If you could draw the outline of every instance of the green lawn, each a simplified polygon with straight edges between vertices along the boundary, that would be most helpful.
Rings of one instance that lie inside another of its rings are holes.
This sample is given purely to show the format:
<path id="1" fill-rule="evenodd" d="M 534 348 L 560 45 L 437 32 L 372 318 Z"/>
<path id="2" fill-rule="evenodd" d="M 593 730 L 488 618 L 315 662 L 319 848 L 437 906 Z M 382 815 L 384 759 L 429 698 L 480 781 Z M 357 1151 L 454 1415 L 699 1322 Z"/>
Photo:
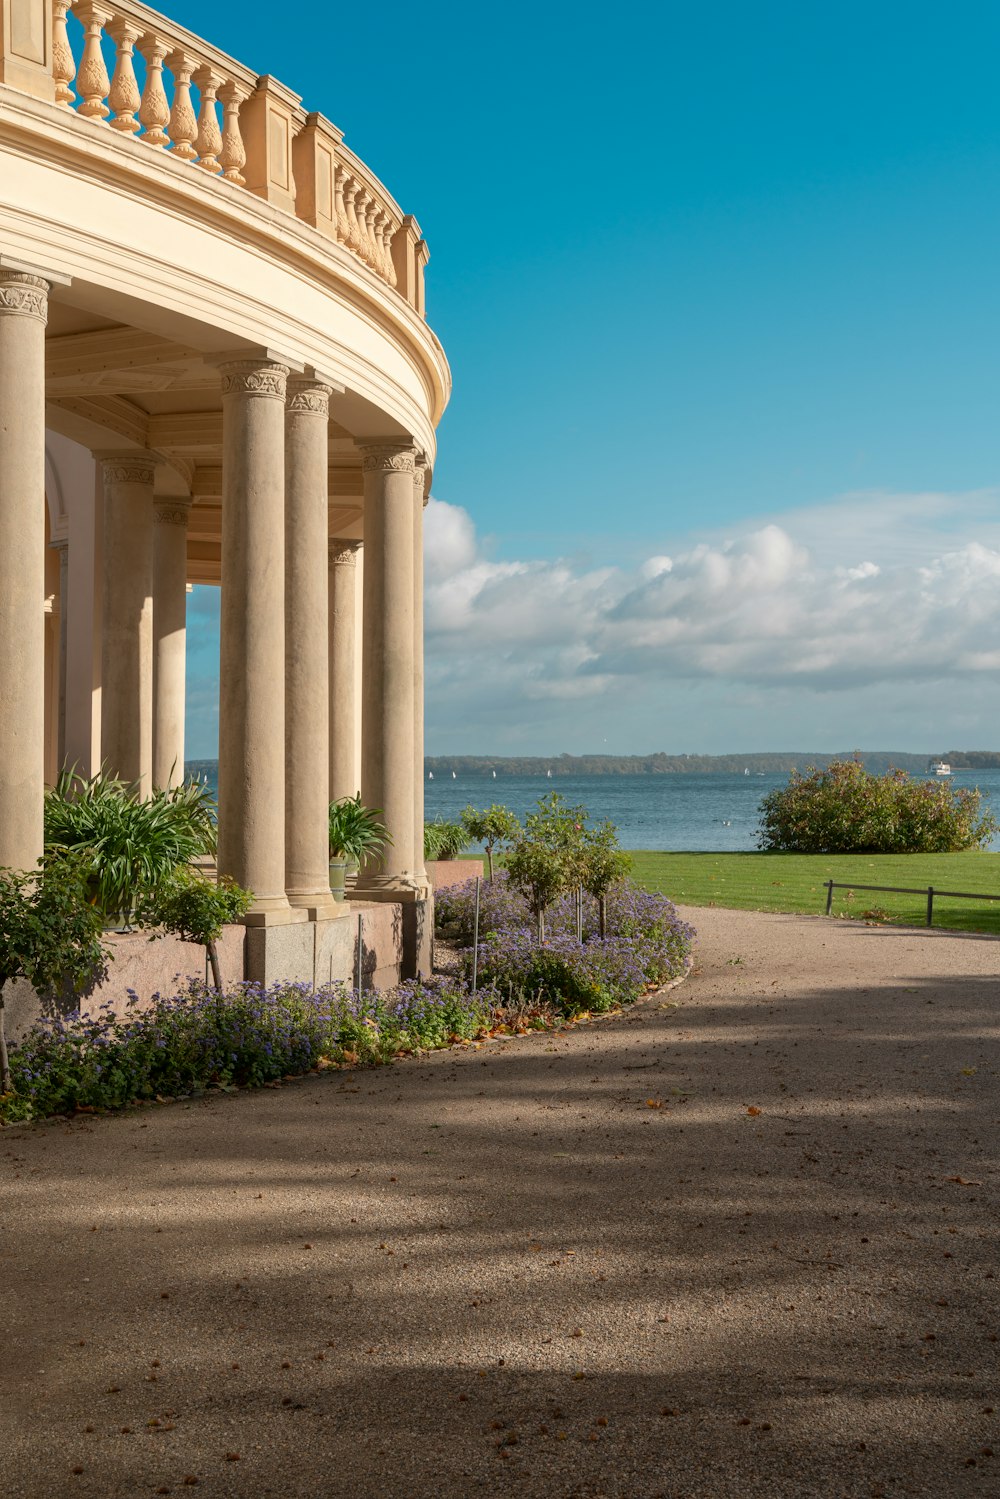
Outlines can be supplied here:
<path id="1" fill-rule="evenodd" d="M 794 913 L 823 914 L 826 900 L 825 881 L 907 887 L 1000 895 L 1000 854 L 979 852 L 925 855 L 809 855 L 770 853 L 663 853 L 645 851 L 633 853 L 633 874 L 639 883 L 683 904 Z M 926 918 L 926 894 L 907 895 L 845 890 L 834 891 L 834 915 L 862 918 L 876 907 L 893 923 L 924 925 Z M 934 897 L 934 926 L 1000 934 L 1000 903 Z"/>

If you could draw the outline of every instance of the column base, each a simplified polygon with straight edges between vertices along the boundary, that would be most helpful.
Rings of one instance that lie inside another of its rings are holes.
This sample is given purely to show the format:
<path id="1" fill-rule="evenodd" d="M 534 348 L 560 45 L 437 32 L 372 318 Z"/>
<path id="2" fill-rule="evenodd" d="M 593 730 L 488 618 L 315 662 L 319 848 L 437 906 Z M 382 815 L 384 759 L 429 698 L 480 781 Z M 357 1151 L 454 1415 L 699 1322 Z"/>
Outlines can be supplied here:
<path id="1" fill-rule="evenodd" d="M 387 882 L 359 884 L 348 892 L 348 899 L 363 902 L 394 904 L 400 906 L 402 919 L 402 953 L 401 978 L 405 979 L 430 975 L 433 970 L 433 940 L 434 912 L 433 895 L 427 883 L 404 883 L 396 876 L 397 882 L 393 885 Z"/>
<path id="2" fill-rule="evenodd" d="M 283 896 L 256 900 L 242 920 L 245 927 L 267 927 L 287 925 L 307 920 L 308 916 L 305 910 L 292 907 Z"/>
<path id="3" fill-rule="evenodd" d="M 293 911 L 303 912 L 307 920 L 314 921 L 328 920 L 343 913 L 343 903 L 335 901 L 328 888 L 326 891 L 287 891 L 288 902 Z"/>

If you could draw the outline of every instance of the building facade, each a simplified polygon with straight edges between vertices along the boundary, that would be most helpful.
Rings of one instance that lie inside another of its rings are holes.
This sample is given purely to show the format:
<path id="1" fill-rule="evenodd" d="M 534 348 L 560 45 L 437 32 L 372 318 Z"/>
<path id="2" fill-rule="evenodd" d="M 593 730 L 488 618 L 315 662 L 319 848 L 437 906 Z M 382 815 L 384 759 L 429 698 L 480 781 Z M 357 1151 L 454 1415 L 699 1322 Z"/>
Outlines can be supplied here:
<path id="1" fill-rule="evenodd" d="M 429 943 L 428 887 L 422 859 L 422 529 L 438 424 L 451 390 L 447 361 L 424 316 L 424 273 L 429 253 L 418 226 L 344 142 L 340 130 L 272 76 L 259 76 L 145 5 L 84 0 L 0 0 L 0 865 L 31 869 L 42 851 L 43 786 L 67 762 L 90 774 L 102 766 L 150 791 L 183 775 L 186 611 L 189 584 L 221 587 L 219 869 L 255 892 L 247 922 L 245 973 L 255 978 L 348 976 L 347 913 L 330 900 L 326 803 L 359 790 L 366 804 L 381 808 L 392 839 L 384 865 L 361 870 L 354 899 L 377 916 L 394 952 L 380 968 L 426 969 Z"/>

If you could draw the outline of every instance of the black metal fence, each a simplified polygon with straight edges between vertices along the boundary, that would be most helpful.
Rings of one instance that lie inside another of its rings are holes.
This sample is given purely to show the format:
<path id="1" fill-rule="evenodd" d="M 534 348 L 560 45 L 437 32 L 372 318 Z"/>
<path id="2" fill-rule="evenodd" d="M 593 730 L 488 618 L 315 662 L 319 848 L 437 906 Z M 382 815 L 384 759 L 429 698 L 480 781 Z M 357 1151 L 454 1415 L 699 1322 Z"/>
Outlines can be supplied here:
<path id="1" fill-rule="evenodd" d="M 1000 896 L 975 892 L 955 892 L 936 889 L 932 886 L 915 888 L 911 887 L 891 887 L 830 881 L 824 882 L 827 891 L 826 908 L 826 915 L 830 915 L 832 911 L 834 889 L 859 890 L 871 892 L 902 893 L 926 896 L 926 924 L 929 928 L 933 922 L 933 908 L 935 898 L 952 898 L 991 901 L 1000 900 Z"/>

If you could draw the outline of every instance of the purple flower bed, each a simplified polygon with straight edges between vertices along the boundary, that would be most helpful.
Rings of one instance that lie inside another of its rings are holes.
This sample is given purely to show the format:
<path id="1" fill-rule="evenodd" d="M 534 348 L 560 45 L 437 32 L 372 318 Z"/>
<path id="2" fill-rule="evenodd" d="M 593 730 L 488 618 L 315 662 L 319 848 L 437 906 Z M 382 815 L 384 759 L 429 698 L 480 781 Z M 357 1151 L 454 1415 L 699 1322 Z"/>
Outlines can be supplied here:
<path id="1" fill-rule="evenodd" d="M 79 1016 L 42 1023 L 11 1051 L 12 1092 L 0 1098 L 0 1121 L 11 1122 L 87 1108 L 115 1108 L 137 1100 L 190 1095 L 210 1087 L 257 1086 L 342 1061 L 381 1063 L 402 1051 L 415 1051 L 473 1038 L 491 1026 L 491 992 L 487 989 L 474 997 L 462 980 L 436 979 L 408 982 L 391 991 L 359 994 L 339 984 L 316 990 L 305 984 L 237 985 L 221 996 L 194 981 L 174 996 L 155 996 L 145 1009 L 134 994 L 124 1017 L 114 1017 L 108 1005 L 95 1019 Z"/>
<path id="2" fill-rule="evenodd" d="M 597 901 L 584 894 L 583 942 L 577 940 L 575 891 L 559 898 L 547 911 L 547 939 L 541 947 L 537 944 L 528 907 L 500 870 L 493 881 L 482 886 L 480 913 L 479 977 L 509 1003 L 534 1004 L 569 1016 L 586 1010 L 598 1012 L 633 1002 L 648 990 L 684 973 L 695 931 L 680 920 L 671 902 L 626 880 L 611 889 L 607 898 L 606 937 L 600 939 Z M 438 893 L 437 918 L 440 932 L 466 944 L 465 971 L 470 974 L 474 919 L 475 881 Z"/>

